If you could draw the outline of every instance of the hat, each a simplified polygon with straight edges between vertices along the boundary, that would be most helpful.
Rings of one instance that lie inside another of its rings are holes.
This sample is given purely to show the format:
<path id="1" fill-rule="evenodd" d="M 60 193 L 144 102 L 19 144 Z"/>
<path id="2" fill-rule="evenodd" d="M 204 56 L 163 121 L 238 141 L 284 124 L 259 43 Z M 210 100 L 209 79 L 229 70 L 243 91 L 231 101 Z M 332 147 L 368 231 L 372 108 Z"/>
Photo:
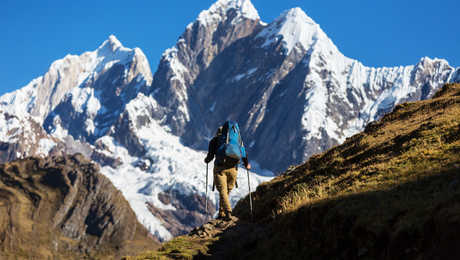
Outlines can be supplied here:
<path id="1" fill-rule="evenodd" d="M 222 135 L 223 131 L 223 127 L 221 126 L 217 129 L 216 136 Z"/>

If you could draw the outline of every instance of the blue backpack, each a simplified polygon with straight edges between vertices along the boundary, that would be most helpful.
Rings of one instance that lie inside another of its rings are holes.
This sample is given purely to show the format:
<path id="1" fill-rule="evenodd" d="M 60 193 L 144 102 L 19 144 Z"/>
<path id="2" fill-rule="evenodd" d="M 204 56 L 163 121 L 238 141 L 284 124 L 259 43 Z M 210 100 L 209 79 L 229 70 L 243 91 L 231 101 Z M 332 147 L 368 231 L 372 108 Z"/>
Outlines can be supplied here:
<path id="1" fill-rule="evenodd" d="M 242 139 L 240 133 L 239 127 L 237 123 L 232 121 L 226 121 L 223 126 L 222 134 L 219 138 L 219 143 L 218 148 L 216 153 L 217 157 L 223 158 L 227 157 L 234 159 L 238 161 L 242 158 L 246 158 L 246 153 Z"/>

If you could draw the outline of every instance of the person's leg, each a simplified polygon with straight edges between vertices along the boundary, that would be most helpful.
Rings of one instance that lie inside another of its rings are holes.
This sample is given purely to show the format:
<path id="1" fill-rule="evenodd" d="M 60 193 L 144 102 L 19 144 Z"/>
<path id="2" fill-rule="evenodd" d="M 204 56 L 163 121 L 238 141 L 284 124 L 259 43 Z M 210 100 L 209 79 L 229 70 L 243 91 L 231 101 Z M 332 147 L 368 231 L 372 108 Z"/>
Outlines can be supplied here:
<path id="1" fill-rule="evenodd" d="M 230 168 L 232 169 L 228 169 L 224 172 L 226 172 L 227 181 L 228 195 L 233 188 L 234 188 L 236 183 L 237 177 L 238 172 L 236 168 Z"/>
<path id="2" fill-rule="evenodd" d="M 225 201 L 228 201 L 228 196 L 227 179 L 223 168 L 216 166 L 214 168 L 214 179 L 216 187 L 219 193 L 219 210 L 218 217 L 221 218 L 226 216 L 226 205 Z"/>
<path id="3" fill-rule="evenodd" d="M 230 191 L 234 188 L 236 182 L 237 174 L 238 173 L 236 168 L 234 167 L 232 168 L 230 168 L 223 171 L 225 175 L 227 187 L 227 193 L 225 197 L 224 204 L 224 209 L 226 217 L 230 217 L 232 212 L 231 204 L 229 198 Z"/>

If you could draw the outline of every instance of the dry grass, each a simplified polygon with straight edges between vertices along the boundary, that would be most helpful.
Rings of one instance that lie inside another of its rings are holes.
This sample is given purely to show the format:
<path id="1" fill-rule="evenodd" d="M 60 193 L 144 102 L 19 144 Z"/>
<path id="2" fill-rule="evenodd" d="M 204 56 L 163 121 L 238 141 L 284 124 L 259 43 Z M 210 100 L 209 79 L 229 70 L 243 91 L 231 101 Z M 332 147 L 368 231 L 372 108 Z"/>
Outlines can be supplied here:
<path id="1" fill-rule="evenodd" d="M 439 174 L 445 170 L 458 168 L 460 164 L 460 157 L 458 153 L 460 149 L 460 96 L 442 96 L 434 100 L 402 104 L 396 107 L 395 111 L 367 128 L 365 132 L 351 137 L 342 145 L 334 148 L 320 155 L 314 156 L 305 164 L 297 167 L 260 187 L 254 196 L 258 204 L 258 216 L 274 216 L 294 211 L 301 207 L 324 200 L 328 200 L 360 193 L 391 189 L 398 185 Z M 242 214 L 246 214 L 242 206 Z"/>
<path id="2" fill-rule="evenodd" d="M 205 255 L 208 250 L 208 246 L 215 240 L 211 239 L 206 239 L 194 238 L 186 236 L 175 237 L 174 239 L 163 244 L 159 250 L 146 252 L 138 256 L 134 257 L 125 257 L 124 260 L 158 260 L 177 259 L 181 259 L 188 260 L 201 253 Z"/>
<path id="3" fill-rule="evenodd" d="M 397 106 L 394 111 L 377 122 L 368 126 L 364 132 L 347 139 L 345 143 L 319 155 L 314 156 L 304 164 L 290 169 L 284 174 L 258 187 L 253 199 L 259 221 L 270 222 L 274 232 L 273 237 L 266 240 L 255 250 L 257 258 L 272 247 L 292 240 L 293 245 L 288 245 L 275 256 L 271 254 L 270 259 L 297 258 L 299 253 L 312 258 L 336 258 L 339 253 L 351 258 L 368 255 L 372 258 L 387 258 L 439 256 L 441 248 L 449 248 L 450 239 L 445 239 L 444 235 L 454 236 L 456 241 L 460 240 L 445 227 L 460 227 L 460 85 L 448 85 L 432 100 L 408 103 Z M 249 216 L 246 198 L 237 205 L 235 212 L 244 217 Z M 404 250 L 392 244 L 402 236 L 408 236 L 399 244 Z M 430 224 L 439 228 L 435 231 L 429 229 Z M 342 240 L 346 247 L 336 244 Z M 364 242 L 359 236 L 368 236 Z M 438 239 L 435 245 L 431 237 Z M 303 241 L 301 247 L 296 241 Z M 364 249 L 358 255 L 359 247 Z M 421 250 L 423 242 L 426 248 Z M 304 251 L 307 244 L 309 249 Z"/>

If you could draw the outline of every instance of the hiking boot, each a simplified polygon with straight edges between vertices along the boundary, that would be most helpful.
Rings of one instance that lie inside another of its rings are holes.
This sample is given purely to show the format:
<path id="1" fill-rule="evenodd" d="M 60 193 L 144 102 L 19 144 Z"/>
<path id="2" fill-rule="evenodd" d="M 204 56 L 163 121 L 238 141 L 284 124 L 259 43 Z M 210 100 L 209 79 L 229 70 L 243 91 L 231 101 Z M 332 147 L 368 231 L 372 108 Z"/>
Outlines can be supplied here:
<path id="1" fill-rule="evenodd" d="M 226 221 L 231 221 L 236 219 L 236 217 L 232 216 L 232 215 L 229 211 L 229 213 L 227 213 L 227 215 L 222 219 Z"/>

